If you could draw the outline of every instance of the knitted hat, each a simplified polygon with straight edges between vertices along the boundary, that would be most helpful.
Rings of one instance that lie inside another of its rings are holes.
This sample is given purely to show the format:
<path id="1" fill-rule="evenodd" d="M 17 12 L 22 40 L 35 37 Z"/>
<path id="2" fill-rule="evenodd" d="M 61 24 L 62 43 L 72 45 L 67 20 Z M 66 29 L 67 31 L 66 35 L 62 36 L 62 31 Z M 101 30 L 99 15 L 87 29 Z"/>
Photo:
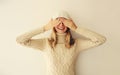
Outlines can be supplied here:
<path id="1" fill-rule="evenodd" d="M 52 16 L 52 19 L 55 19 L 59 17 L 63 17 L 67 19 L 71 19 L 70 18 L 69 14 L 65 11 L 60 11 L 56 13 L 54 13 L 56 14 Z"/>

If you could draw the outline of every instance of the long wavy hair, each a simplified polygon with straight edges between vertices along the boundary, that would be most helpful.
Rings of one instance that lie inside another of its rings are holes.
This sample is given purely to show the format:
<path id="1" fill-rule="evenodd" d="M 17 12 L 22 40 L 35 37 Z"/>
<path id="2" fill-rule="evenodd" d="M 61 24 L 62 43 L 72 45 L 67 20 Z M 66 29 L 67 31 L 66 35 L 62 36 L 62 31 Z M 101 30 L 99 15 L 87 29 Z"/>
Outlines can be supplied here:
<path id="1" fill-rule="evenodd" d="M 70 48 L 74 45 L 75 41 L 75 40 L 72 36 L 69 28 L 68 27 L 66 31 L 65 42 L 65 46 L 66 48 Z M 57 42 L 57 37 L 56 32 L 57 32 L 54 27 L 52 30 L 51 36 L 48 40 L 51 47 L 54 48 L 56 46 Z"/>

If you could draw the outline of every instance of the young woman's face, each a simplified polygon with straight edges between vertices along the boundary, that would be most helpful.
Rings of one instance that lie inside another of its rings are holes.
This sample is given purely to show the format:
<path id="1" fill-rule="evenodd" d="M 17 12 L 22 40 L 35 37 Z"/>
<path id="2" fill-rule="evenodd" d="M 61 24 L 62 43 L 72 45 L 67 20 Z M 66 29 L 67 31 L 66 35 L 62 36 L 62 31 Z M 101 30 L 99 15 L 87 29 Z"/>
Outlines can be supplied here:
<path id="1" fill-rule="evenodd" d="M 65 33 L 67 29 L 67 27 L 62 23 L 62 20 L 66 19 L 62 17 L 58 17 L 60 18 L 56 18 L 59 19 L 61 22 L 61 23 L 55 26 L 55 30 L 59 33 Z"/>

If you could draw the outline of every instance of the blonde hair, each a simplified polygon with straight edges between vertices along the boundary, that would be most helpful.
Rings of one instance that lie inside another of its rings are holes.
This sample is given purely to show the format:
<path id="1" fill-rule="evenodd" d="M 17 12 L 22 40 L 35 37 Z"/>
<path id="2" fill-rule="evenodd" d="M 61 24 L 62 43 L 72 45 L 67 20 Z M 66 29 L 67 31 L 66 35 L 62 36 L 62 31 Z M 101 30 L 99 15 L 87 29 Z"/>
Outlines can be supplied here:
<path id="1" fill-rule="evenodd" d="M 65 46 L 66 48 L 70 48 L 74 45 L 75 41 L 72 36 L 69 28 L 68 27 L 66 31 L 65 42 Z M 50 45 L 53 49 L 56 45 L 57 43 L 57 37 L 56 32 L 58 32 L 54 29 L 56 28 L 53 28 L 50 39 L 48 39 Z"/>

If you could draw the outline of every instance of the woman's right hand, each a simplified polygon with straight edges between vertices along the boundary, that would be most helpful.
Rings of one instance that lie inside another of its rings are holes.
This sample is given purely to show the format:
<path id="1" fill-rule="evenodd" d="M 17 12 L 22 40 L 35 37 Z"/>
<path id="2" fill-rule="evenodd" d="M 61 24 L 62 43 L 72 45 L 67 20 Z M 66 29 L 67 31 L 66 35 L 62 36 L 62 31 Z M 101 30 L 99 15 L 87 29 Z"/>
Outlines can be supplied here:
<path id="1" fill-rule="evenodd" d="M 51 19 L 48 23 L 48 24 L 44 26 L 44 30 L 47 31 L 51 29 L 55 26 L 59 24 L 60 22 L 61 24 L 61 21 L 57 19 L 53 19 L 55 20 Z"/>

